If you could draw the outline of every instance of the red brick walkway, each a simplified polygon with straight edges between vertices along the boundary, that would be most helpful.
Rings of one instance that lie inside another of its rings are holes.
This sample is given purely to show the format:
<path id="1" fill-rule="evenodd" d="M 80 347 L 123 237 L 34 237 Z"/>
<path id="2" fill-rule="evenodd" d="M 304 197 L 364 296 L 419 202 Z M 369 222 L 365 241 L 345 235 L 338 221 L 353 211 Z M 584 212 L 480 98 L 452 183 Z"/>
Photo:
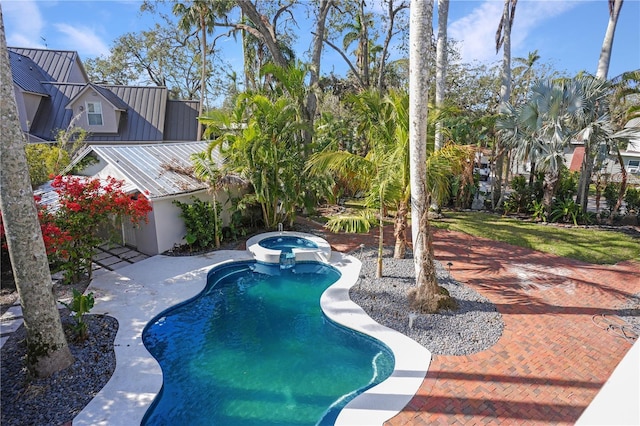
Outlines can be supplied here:
<path id="1" fill-rule="evenodd" d="M 593 265 L 495 242 L 455 232 L 437 230 L 435 234 L 435 258 L 443 263 L 452 262 L 451 273 L 456 280 L 467 284 L 492 301 L 503 316 L 505 327 L 502 337 L 494 346 L 480 353 L 467 356 L 433 356 L 429 371 L 419 391 L 404 411 L 389 421 L 387 425 L 516 424 L 574 424 L 631 346 L 629 342 L 593 325 L 593 315 L 615 315 L 627 296 L 640 292 L 640 262 L 629 261 L 613 266 Z M 375 232 L 367 236 L 325 233 L 325 237 L 337 251 L 350 251 L 362 243 L 373 248 L 377 243 Z M 385 245 L 393 245 L 391 229 L 385 231 Z"/>

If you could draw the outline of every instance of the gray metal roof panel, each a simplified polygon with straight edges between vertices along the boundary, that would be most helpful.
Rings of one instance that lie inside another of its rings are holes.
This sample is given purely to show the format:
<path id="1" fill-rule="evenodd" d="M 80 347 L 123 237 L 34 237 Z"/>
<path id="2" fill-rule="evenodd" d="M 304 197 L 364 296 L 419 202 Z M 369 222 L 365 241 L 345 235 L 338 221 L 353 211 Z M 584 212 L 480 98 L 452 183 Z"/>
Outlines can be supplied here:
<path id="1" fill-rule="evenodd" d="M 71 51 L 42 49 L 26 48 L 19 48 L 11 47 L 8 49 L 30 58 L 42 69 L 47 81 L 68 82 L 71 78 L 73 69 L 76 64 L 80 67 L 82 72 L 84 73 L 76 51 Z"/>
<path id="2" fill-rule="evenodd" d="M 199 101 L 191 100 L 167 100 L 164 134 L 165 141 L 196 141 L 197 135 Z"/>
<path id="3" fill-rule="evenodd" d="M 118 170 L 131 181 L 140 192 L 148 193 L 150 199 L 158 198 L 204 190 L 208 185 L 191 176 L 177 171 L 182 168 L 187 169 L 193 167 L 190 158 L 191 154 L 207 150 L 207 142 L 192 142 L 190 143 L 154 144 L 136 145 L 97 145 L 91 146 L 94 152 Z M 220 156 L 216 156 L 216 161 L 221 164 Z"/>
<path id="4" fill-rule="evenodd" d="M 122 141 L 159 142 L 163 140 L 164 120 L 167 96 L 167 89 L 163 87 L 144 87 L 130 86 L 102 85 L 100 86 L 110 91 L 128 106 L 127 114 L 123 116 L 118 135 L 108 135 L 92 134 L 88 140 L 99 142 Z"/>
<path id="5" fill-rule="evenodd" d="M 39 66 L 30 58 L 12 51 L 9 51 L 10 64 L 12 72 L 13 82 L 19 86 L 23 91 L 39 94 L 45 96 L 49 96 L 49 94 L 41 82 L 47 80 Z"/>
<path id="6" fill-rule="evenodd" d="M 54 141 L 58 130 L 66 129 L 71 121 L 73 112 L 65 108 L 71 98 L 72 98 L 86 85 L 80 84 L 58 83 L 47 82 L 43 84 L 50 95 L 50 97 L 42 101 L 34 120 L 30 132 L 37 137 L 50 141 Z"/>

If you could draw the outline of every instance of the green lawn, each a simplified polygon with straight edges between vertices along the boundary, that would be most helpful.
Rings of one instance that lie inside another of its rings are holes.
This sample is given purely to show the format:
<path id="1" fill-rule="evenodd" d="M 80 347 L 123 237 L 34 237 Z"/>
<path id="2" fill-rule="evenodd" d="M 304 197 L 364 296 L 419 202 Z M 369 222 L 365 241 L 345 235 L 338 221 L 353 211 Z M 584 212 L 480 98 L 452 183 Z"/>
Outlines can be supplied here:
<path id="1" fill-rule="evenodd" d="M 518 220 L 480 212 L 445 212 L 445 219 L 430 221 L 433 227 L 458 231 L 540 251 L 546 252 L 595 264 L 612 264 L 631 259 L 640 260 L 640 239 L 619 232 L 598 229 L 594 227 L 575 227 L 567 228 Z"/>

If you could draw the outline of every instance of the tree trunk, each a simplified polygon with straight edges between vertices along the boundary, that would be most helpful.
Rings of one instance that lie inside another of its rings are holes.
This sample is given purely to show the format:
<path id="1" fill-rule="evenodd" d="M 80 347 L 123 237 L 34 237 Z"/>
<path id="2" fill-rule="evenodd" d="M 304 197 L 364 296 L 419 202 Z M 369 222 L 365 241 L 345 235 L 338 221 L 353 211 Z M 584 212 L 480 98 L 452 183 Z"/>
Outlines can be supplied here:
<path id="1" fill-rule="evenodd" d="M 613 225 L 614 217 L 621 207 L 626 190 L 627 186 L 627 172 L 624 165 L 624 160 L 620 152 L 620 150 L 616 145 L 616 149 L 617 157 L 618 161 L 621 166 L 621 184 L 619 189 L 618 196 L 616 203 L 610 214 L 608 221 L 609 221 L 609 225 Z"/>
<path id="2" fill-rule="evenodd" d="M 419 272 L 416 267 L 416 272 L 421 274 L 415 278 L 419 286 L 409 291 L 409 299 L 411 308 L 424 313 L 433 313 L 438 310 L 439 300 L 443 298 L 439 291 L 439 289 L 434 261 L 433 242 L 428 216 L 429 212 L 425 209 L 420 220 L 420 228 L 423 233 L 416 243 L 420 245 L 418 251 L 414 246 L 414 259 L 422 265 Z M 416 252 L 420 254 L 420 258 L 417 257 Z"/>
<path id="3" fill-rule="evenodd" d="M 321 0 L 319 6 L 318 16 L 316 24 L 316 30 L 314 35 L 311 60 L 311 65 L 309 85 L 310 89 L 307 98 L 305 107 L 309 129 L 313 129 L 314 121 L 317 109 L 317 95 L 320 91 L 319 83 L 319 79 L 321 63 L 321 59 L 325 35 L 325 24 L 329 11 L 333 4 L 330 0 Z M 305 147 L 308 147 L 312 141 L 313 134 L 311 130 L 304 130 Z"/>
<path id="4" fill-rule="evenodd" d="M 444 105 L 447 58 L 447 24 L 448 18 L 449 0 L 438 0 L 438 34 L 436 50 L 436 59 L 435 106 L 439 116 Z M 441 149 L 443 145 L 442 120 L 437 120 L 435 130 L 435 150 Z"/>
<path id="5" fill-rule="evenodd" d="M 363 81 L 368 89 L 370 86 L 369 51 L 368 27 L 368 23 L 366 19 L 366 15 L 364 9 L 365 5 L 365 1 L 361 0 L 359 4 L 359 12 L 361 20 L 361 29 L 359 45 L 360 45 L 360 69 Z"/>
<path id="6" fill-rule="evenodd" d="M 406 256 L 407 240 L 406 232 L 408 221 L 408 207 L 407 202 L 403 201 L 399 204 L 396 216 L 394 230 L 395 243 L 394 254 L 394 259 L 402 259 Z"/>
<path id="7" fill-rule="evenodd" d="M 543 192 L 543 204 L 545 212 L 545 222 L 550 218 L 553 202 L 553 198 L 555 194 L 556 188 L 559 181 L 559 176 L 558 172 L 547 172 L 544 177 Z"/>
<path id="8" fill-rule="evenodd" d="M 619 14 L 624 0 L 609 0 L 609 20 L 602 46 L 597 68 L 596 77 L 603 79 L 607 79 L 615 31 Z"/>
<path id="9" fill-rule="evenodd" d="M 286 68 L 288 64 L 281 50 L 277 44 L 275 30 L 266 17 L 260 14 L 253 3 L 249 0 L 237 0 L 237 3 L 246 17 L 254 24 L 256 31 L 252 31 L 252 34 L 264 42 L 272 56 L 274 62 L 278 67 Z"/>
<path id="10" fill-rule="evenodd" d="M 205 20 L 205 18 L 201 10 L 200 15 L 200 27 L 201 31 L 202 43 L 201 50 L 202 48 L 201 57 L 202 61 L 201 68 L 201 96 L 199 108 L 199 117 L 202 117 L 204 109 L 204 105 L 206 100 L 206 60 L 207 56 L 206 52 L 207 48 L 206 34 L 207 30 Z M 197 135 L 196 141 L 200 141 L 202 137 L 202 125 L 198 120 Z"/>
<path id="11" fill-rule="evenodd" d="M 412 233 L 414 253 L 414 262 L 417 290 L 408 296 L 423 309 L 431 311 L 438 307 L 433 305 L 432 301 L 437 299 L 438 293 L 437 283 L 435 280 L 433 252 L 429 252 L 431 238 L 429 234 L 428 209 L 429 202 L 426 185 L 426 152 L 427 130 L 428 100 L 428 61 L 431 36 L 433 5 L 433 0 L 413 0 L 410 7 L 410 47 L 409 89 L 410 96 L 409 113 L 410 175 L 411 197 Z"/>
<path id="12" fill-rule="evenodd" d="M 0 74 L 1 78 L 0 127 L 2 138 L 0 145 L 0 161 L 2 172 L 0 176 L 0 205 L 15 282 L 20 297 L 27 337 L 27 366 L 31 373 L 38 377 L 46 377 L 71 365 L 75 361 L 68 346 L 52 291 L 49 267 L 30 182 L 25 151 L 25 142 L 20 125 L 14 95 L 2 14 L 0 9 Z"/>
<path id="13" fill-rule="evenodd" d="M 388 26 L 384 42 L 383 43 L 382 51 L 378 67 L 378 76 L 377 87 L 379 92 L 383 94 L 384 84 L 384 74 L 386 67 L 386 61 L 388 54 L 389 46 L 394 34 L 395 19 L 397 14 L 403 9 L 409 7 L 403 2 L 397 7 L 394 8 L 394 0 L 389 0 L 387 12 L 388 14 Z"/>
<path id="14" fill-rule="evenodd" d="M 504 5 L 503 13 L 496 36 L 496 53 L 502 46 L 503 50 L 503 58 L 501 72 L 500 101 L 501 105 L 509 103 L 511 94 L 511 31 L 515 15 L 517 0 L 505 0 Z M 502 172 L 505 152 L 506 152 L 502 139 L 499 135 L 496 141 L 497 145 L 496 174 L 492 187 L 492 204 L 494 209 L 501 206 L 504 196 L 502 189 L 503 181 Z"/>

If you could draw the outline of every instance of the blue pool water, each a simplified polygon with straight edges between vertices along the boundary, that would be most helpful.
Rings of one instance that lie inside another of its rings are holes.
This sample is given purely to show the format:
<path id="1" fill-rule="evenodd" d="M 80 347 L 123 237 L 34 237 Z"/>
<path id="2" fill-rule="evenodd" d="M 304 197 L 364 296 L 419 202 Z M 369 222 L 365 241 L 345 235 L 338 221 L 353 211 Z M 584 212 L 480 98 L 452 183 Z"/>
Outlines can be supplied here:
<path id="1" fill-rule="evenodd" d="M 318 248 L 317 244 L 310 240 L 301 237 L 282 235 L 284 236 L 277 236 L 265 238 L 259 241 L 259 245 L 265 248 L 270 249 L 280 250 L 283 252 L 291 252 L 293 248 Z"/>
<path id="2" fill-rule="evenodd" d="M 279 425 L 330 425 L 347 402 L 368 388 L 386 379 L 393 370 L 394 362 L 392 353 L 378 341 L 334 324 L 323 315 L 319 302 L 321 294 L 340 277 L 334 268 L 316 263 L 297 264 L 291 269 L 282 270 L 279 266 L 252 262 L 236 262 L 214 268 L 209 274 L 207 287 L 198 297 L 165 311 L 149 323 L 143 333 L 144 344 L 161 365 L 163 373 L 163 388 L 144 418 L 143 425 Z"/>

